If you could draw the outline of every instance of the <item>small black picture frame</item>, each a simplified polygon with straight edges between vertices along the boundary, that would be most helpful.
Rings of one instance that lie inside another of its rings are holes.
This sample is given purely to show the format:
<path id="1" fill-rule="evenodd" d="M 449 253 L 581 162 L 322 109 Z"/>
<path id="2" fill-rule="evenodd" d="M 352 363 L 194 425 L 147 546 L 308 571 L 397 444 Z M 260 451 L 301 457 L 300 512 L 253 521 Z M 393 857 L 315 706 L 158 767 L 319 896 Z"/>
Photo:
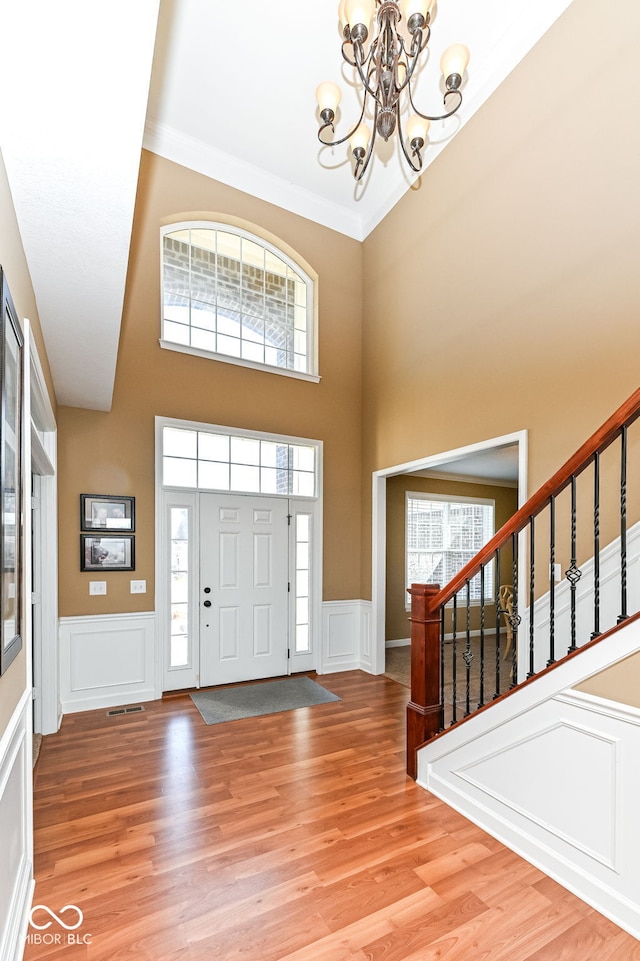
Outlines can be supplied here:
<path id="1" fill-rule="evenodd" d="M 128 534 L 108 533 L 110 534 L 80 534 L 80 556 L 81 572 L 131 571 L 135 570 L 135 537 Z"/>
<path id="2" fill-rule="evenodd" d="M 135 497 L 131 496 L 87 494 L 80 494 L 81 530 L 89 532 L 94 531 L 109 533 L 132 533 L 135 529 Z"/>

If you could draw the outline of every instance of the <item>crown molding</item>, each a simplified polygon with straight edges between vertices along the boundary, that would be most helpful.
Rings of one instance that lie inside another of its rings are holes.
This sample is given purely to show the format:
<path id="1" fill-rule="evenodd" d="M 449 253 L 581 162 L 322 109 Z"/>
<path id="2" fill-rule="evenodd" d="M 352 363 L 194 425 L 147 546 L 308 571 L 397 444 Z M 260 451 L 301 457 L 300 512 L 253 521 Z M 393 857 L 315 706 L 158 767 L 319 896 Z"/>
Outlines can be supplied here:
<path id="1" fill-rule="evenodd" d="M 199 173 L 359 241 L 364 239 L 362 222 L 361 218 L 309 191 L 304 190 L 254 165 L 208 145 L 199 140 L 182 134 L 167 125 L 148 119 L 145 128 L 143 146 L 147 150 Z"/>

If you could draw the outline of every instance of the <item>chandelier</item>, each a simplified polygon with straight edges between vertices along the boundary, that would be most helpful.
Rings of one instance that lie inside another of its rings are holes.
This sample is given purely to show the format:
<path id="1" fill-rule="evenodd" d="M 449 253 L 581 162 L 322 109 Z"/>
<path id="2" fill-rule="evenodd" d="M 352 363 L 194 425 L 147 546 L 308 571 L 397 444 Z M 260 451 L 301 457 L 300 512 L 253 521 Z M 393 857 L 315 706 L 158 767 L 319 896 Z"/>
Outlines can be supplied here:
<path id="1" fill-rule="evenodd" d="M 422 155 L 431 121 L 445 120 L 458 110 L 462 102 L 461 84 L 469 59 L 469 50 L 463 44 L 454 44 L 444 52 L 440 65 L 444 80 L 444 114 L 432 116 L 419 112 L 414 103 L 412 84 L 421 55 L 429 44 L 434 0 L 341 0 L 338 11 L 343 40 L 342 53 L 344 60 L 355 69 L 363 90 L 361 116 L 347 135 L 339 139 L 326 140 L 328 130 L 335 136 L 334 120 L 342 94 L 337 84 L 326 80 L 317 87 L 316 95 L 321 123 L 317 137 L 324 146 L 335 146 L 349 141 L 355 163 L 354 179 L 361 180 L 369 164 L 377 134 L 387 141 L 397 128 L 403 154 L 412 170 L 418 172 L 422 167 Z M 404 92 L 412 113 L 406 125 L 406 143 L 401 133 L 400 98 Z M 373 134 L 363 121 L 373 111 Z M 376 28 L 367 50 L 367 43 L 374 15 Z M 404 14 L 406 36 L 398 30 Z"/>

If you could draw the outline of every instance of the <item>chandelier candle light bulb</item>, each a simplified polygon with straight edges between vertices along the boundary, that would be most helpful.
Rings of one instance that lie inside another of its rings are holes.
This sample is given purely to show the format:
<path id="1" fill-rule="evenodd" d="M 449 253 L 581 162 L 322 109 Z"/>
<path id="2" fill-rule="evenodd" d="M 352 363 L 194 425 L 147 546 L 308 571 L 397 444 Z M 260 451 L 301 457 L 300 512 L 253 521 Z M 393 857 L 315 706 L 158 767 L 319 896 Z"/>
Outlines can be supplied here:
<path id="1" fill-rule="evenodd" d="M 406 129 L 407 139 L 414 155 L 419 155 L 425 143 L 430 125 L 430 121 L 414 113 L 407 122 Z"/>
<path id="2" fill-rule="evenodd" d="M 422 27 L 427 20 L 427 16 L 430 12 L 436 0 L 402 0 L 401 4 L 404 17 L 410 31 L 412 33 L 411 27 L 412 17 L 417 14 L 422 18 L 419 27 Z"/>
<path id="3" fill-rule="evenodd" d="M 332 126 L 338 106 L 341 100 L 342 94 L 338 85 L 330 81 L 325 81 L 319 85 L 316 91 L 316 97 L 318 104 L 320 114 L 324 122 Z"/>
<path id="4" fill-rule="evenodd" d="M 446 120 L 458 110 L 462 102 L 461 88 L 469 61 L 469 51 L 463 44 L 454 44 L 446 50 L 441 59 L 441 67 L 445 80 L 444 113 L 434 116 L 422 113 L 415 105 L 411 83 L 419 68 L 421 55 L 427 48 L 431 34 L 431 23 L 435 0 L 340 0 L 338 14 L 343 41 L 342 56 L 353 70 L 362 90 L 362 108 L 358 121 L 343 138 L 327 140 L 327 129 L 335 136 L 334 121 L 341 94 L 339 87 L 331 82 L 321 83 L 316 91 L 320 120 L 318 138 L 324 146 L 336 146 L 350 141 L 356 181 L 362 178 L 369 164 L 377 134 L 386 140 L 398 130 L 401 150 L 411 169 L 417 173 L 422 167 L 422 152 L 431 120 Z M 406 126 L 406 143 L 401 132 L 401 95 L 413 114 Z M 409 33 L 409 39 L 398 30 L 403 18 Z M 365 124 L 365 117 L 373 117 L 372 132 Z M 373 35 L 367 43 L 373 22 Z"/>
<path id="5" fill-rule="evenodd" d="M 470 56 L 468 48 L 462 44 L 454 44 L 446 50 L 442 56 L 440 65 L 445 81 L 448 90 L 457 90 L 462 81 L 462 78 L 469 62 Z"/>
<path id="6" fill-rule="evenodd" d="M 366 39 L 374 16 L 375 8 L 375 0 L 346 0 L 344 11 L 347 19 L 347 23 L 351 26 L 351 31 L 353 39 L 362 39 L 363 43 Z"/>

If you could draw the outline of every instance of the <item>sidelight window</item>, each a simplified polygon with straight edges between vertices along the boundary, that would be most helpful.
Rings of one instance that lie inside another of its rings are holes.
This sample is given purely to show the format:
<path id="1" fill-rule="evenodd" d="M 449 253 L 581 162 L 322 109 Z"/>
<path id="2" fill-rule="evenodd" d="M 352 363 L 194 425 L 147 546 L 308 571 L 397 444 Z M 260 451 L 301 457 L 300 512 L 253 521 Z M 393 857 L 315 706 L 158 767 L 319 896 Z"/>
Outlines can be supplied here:
<path id="1" fill-rule="evenodd" d="M 170 512 L 170 628 L 170 668 L 185 667 L 189 661 L 189 580 L 190 576 L 189 563 L 189 509 L 185 507 L 171 507 Z"/>

